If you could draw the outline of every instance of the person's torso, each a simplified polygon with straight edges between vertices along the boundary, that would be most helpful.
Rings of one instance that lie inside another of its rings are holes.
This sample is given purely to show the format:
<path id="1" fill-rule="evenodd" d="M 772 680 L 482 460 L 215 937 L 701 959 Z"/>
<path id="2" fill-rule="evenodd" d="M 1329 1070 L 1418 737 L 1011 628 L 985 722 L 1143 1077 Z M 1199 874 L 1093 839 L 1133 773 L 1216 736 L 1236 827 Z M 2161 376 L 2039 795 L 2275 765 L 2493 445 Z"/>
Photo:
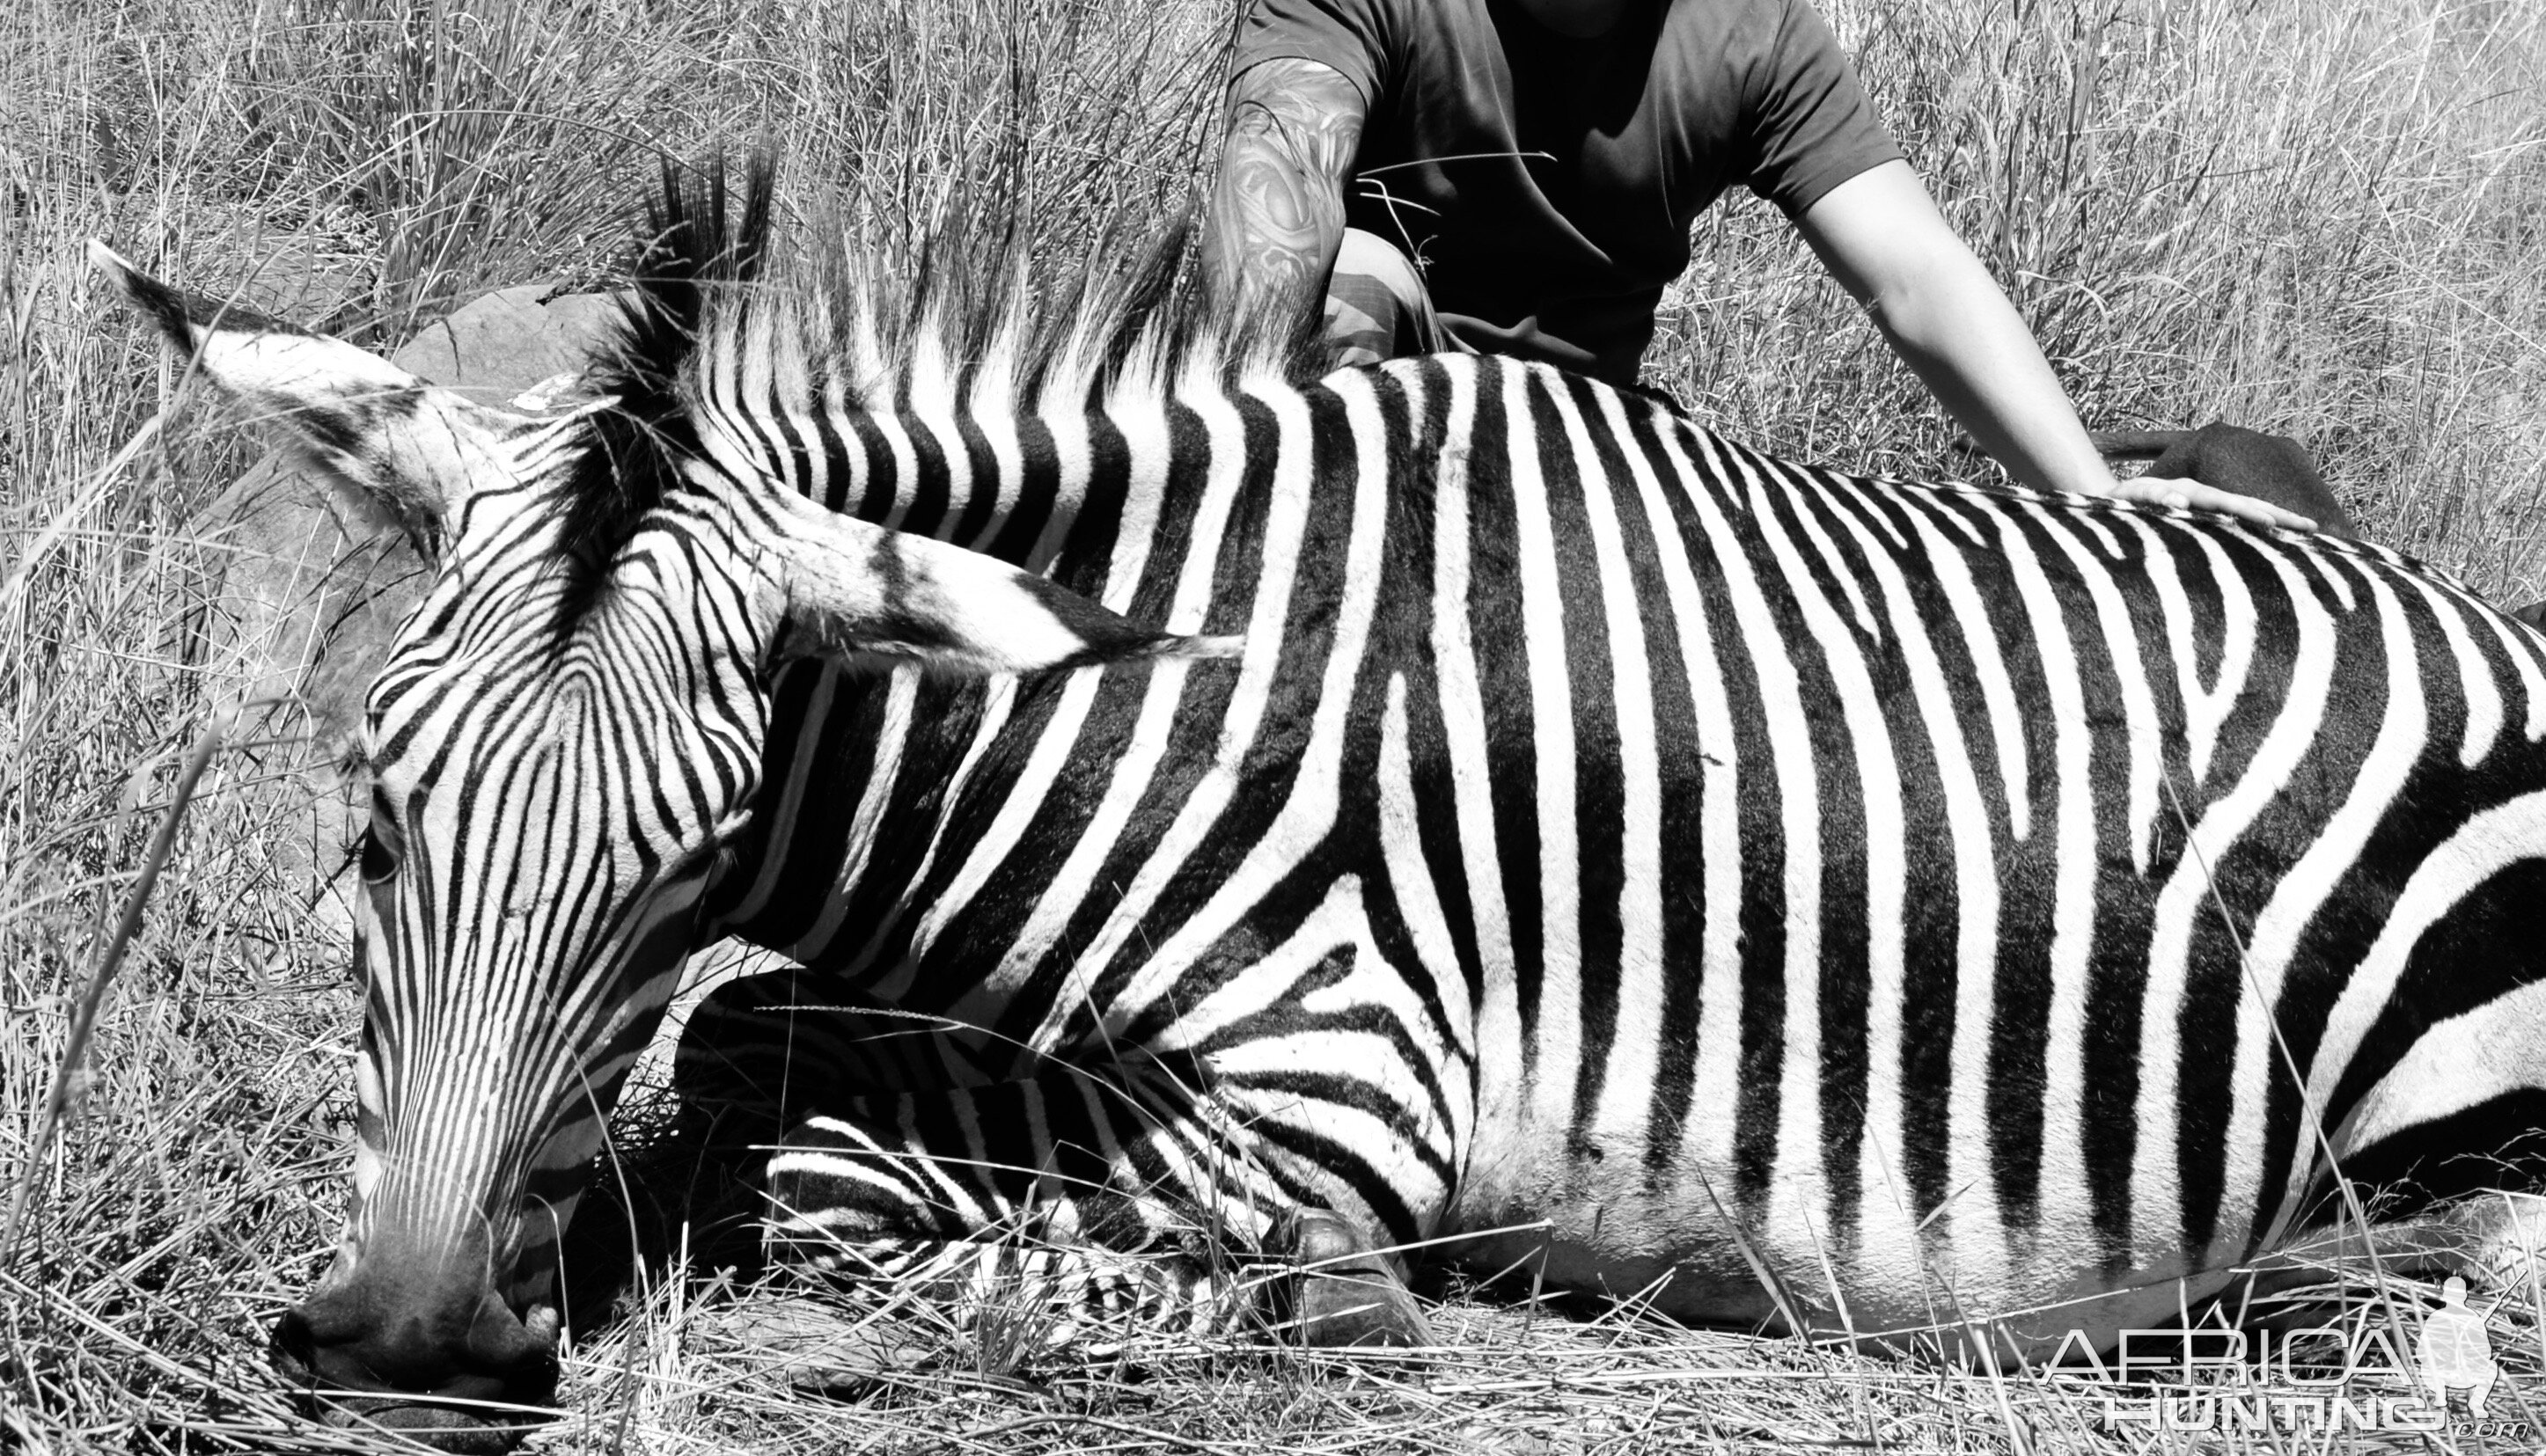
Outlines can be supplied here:
<path id="1" fill-rule="evenodd" d="M 1698 213 L 1750 170 L 1743 92 L 1746 71 L 1772 41 L 1782 5 L 1773 0 L 1693 0 L 1634 5 L 1606 36 L 1569 39 L 1541 25 L 1511 0 L 1430 0 L 1402 7 L 1346 202 L 1349 221 L 1392 242 L 1418 262 L 1443 321 L 1478 347 L 1531 355 L 1632 380 L 1661 288 L 1687 267 L 1689 227 Z"/>

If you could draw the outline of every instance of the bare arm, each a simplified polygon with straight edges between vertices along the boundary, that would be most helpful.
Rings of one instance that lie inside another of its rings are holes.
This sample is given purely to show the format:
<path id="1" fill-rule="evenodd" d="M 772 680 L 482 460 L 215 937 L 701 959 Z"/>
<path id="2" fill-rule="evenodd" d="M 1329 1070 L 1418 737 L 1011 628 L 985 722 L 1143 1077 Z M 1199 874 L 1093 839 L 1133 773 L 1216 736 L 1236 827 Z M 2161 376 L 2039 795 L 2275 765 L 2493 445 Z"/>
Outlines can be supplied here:
<path id="1" fill-rule="evenodd" d="M 1951 229 L 1909 165 L 1896 160 L 1871 169 L 1834 188 L 1797 219 L 1797 226 L 1833 276 L 1868 308 L 1889 343 L 1971 435 L 2018 479 L 2030 485 L 2223 511 L 2258 525 L 2306 527 L 2307 519 L 2191 481 L 2141 479 L 2118 483 L 2097 454 L 2026 325 L 1977 258 Z"/>
<path id="2" fill-rule="evenodd" d="M 1252 65 L 1231 82 L 1230 126 L 1200 244 L 1205 275 L 1215 306 L 1227 317 L 1291 321 L 1316 309 L 1344 232 L 1344 188 L 1358 145 L 1367 109 L 1359 92 L 1339 71 L 1307 59 L 1275 59 Z"/>

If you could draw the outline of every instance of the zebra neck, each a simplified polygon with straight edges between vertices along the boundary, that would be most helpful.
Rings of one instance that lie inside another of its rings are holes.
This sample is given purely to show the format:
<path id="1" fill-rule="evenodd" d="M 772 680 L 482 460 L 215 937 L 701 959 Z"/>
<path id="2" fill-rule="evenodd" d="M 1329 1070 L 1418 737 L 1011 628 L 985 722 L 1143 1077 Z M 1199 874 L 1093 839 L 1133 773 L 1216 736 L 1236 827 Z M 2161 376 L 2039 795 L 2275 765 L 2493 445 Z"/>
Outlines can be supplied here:
<path id="1" fill-rule="evenodd" d="M 783 670 L 774 682 L 755 821 L 709 908 L 721 930 L 862 982 L 891 975 L 932 931 L 918 918 L 969 854 L 958 827 L 998 813 L 1019 768 L 993 741 L 1032 742 L 1057 698 L 1060 680 L 968 682 L 903 670 L 886 676 L 806 662 Z M 1237 451 L 1215 451 L 1199 414 L 1184 405 L 1116 401 L 1078 416 L 990 419 L 915 412 L 835 417 L 828 469 L 809 469 L 799 456 L 789 480 L 832 508 L 897 528 L 930 533 L 1024 565 L 1137 619 L 1196 630 L 1176 616 L 1200 500 L 1222 494 L 1216 471 L 1244 469 Z M 1237 532 L 1251 532 L 1253 512 L 1238 512 Z"/>
<path id="2" fill-rule="evenodd" d="M 1166 472 L 1141 466 L 1165 460 L 1170 411 L 1160 402 L 1114 402 L 1088 411 L 998 414 L 949 408 L 921 396 L 891 412 L 839 407 L 769 413 L 744 432 L 727 420 L 726 436 L 749 442 L 742 451 L 759 471 L 830 509 L 900 530 L 940 538 L 1045 573 L 1065 553 L 1083 560 L 1089 548 L 1107 554 L 1121 526 L 1136 518 L 1154 518 Z"/>

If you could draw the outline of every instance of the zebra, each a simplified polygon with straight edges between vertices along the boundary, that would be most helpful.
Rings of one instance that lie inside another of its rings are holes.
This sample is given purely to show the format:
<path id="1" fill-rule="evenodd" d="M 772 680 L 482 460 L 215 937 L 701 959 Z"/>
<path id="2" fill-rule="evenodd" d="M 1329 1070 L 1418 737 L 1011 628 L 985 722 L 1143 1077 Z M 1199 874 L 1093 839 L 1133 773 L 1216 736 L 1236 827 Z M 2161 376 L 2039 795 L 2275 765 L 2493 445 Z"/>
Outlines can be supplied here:
<path id="1" fill-rule="evenodd" d="M 2333 1236 L 2357 1185 L 2441 1208 L 2540 1126 L 2546 962 L 2532 910 L 2546 884 L 2546 639 L 2392 550 L 2119 501 L 1851 476 L 1771 458 L 1701 428 L 1664 400 L 1507 359 L 1445 356 L 1333 372 L 1196 321 L 1172 234 L 1142 263 L 1037 304 L 1021 269 L 885 287 L 840 255 L 782 267 L 765 157 L 741 181 L 669 172 L 649 203 L 643 283 L 573 411 L 536 420 L 467 404 L 351 346 L 175 292 L 99 247 L 96 258 L 192 362 L 440 563 L 367 703 L 359 1150 L 344 1241 L 275 1336 L 281 1367 L 393 1425 L 467 1426 L 456 1402 L 542 1402 L 554 1381 L 553 1258 L 618 1092 L 699 946 L 730 935 L 784 952 L 798 969 L 731 982 L 694 1014 L 681 1053 L 691 1095 L 766 1098 L 780 1120 L 765 1165 L 771 1246 L 833 1270 L 966 1281 L 1032 1266 L 1086 1322 L 1235 1330 L 1270 1311 L 1315 1340 L 1424 1339 L 1397 1253 L 1643 1295 L 1668 1316 L 1881 1341 L 1959 1325 L 2038 1354 L 2063 1331 L 2101 1342 L 2223 1288 L 2237 1266 Z M 2463 1258 L 2515 1248 L 2520 1229 L 2466 1216 Z"/>

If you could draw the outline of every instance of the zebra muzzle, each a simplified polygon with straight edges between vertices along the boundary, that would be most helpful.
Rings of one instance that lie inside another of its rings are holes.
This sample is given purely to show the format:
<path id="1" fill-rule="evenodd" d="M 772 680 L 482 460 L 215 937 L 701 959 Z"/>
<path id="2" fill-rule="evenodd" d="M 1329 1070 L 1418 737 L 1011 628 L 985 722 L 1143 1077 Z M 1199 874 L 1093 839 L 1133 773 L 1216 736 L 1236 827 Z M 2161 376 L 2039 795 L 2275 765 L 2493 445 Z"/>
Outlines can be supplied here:
<path id="1" fill-rule="evenodd" d="M 414 1305 L 384 1299 L 358 1278 L 319 1292 L 279 1319 L 271 1343 L 275 1367 L 329 1423 L 344 1427 L 395 1431 L 427 1449 L 455 1452 L 502 1452 L 553 1414 L 545 1409 L 556 1385 L 558 1317 L 550 1306 L 535 1307 L 526 1319 L 516 1316 L 500 1295 L 488 1290 L 470 1304 Z"/>

